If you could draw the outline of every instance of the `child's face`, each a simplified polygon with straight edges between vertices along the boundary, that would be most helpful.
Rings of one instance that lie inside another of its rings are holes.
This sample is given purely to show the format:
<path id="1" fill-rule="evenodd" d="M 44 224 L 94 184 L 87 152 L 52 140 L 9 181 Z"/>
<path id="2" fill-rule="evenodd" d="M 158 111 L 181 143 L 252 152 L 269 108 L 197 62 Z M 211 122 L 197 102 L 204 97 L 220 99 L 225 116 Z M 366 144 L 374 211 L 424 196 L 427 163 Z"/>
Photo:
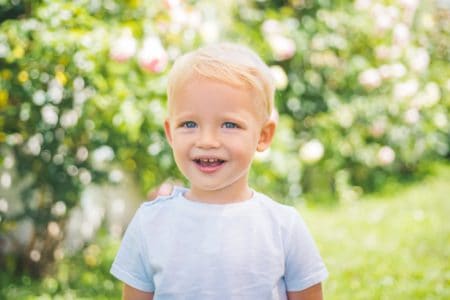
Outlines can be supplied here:
<path id="1" fill-rule="evenodd" d="M 226 194 L 236 197 L 241 196 L 242 192 L 248 190 L 248 174 L 252 159 L 255 151 L 263 151 L 269 146 L 274 132 L 275 126 L 274 122 L 263 120 L 258 105 L 263 105 L 253 99 L 256 93 L 249 89 L 235 87 L 199 76 L 195 76 L 176 92 L 170 104 L 169 117 L 165 123 L 166 134 L 173 151 L 175 160 L 179 168 L 191 183 L 191 195 L 201 198 L 211 196 L 213 192 L 218 192 L 222 195 Z"/>

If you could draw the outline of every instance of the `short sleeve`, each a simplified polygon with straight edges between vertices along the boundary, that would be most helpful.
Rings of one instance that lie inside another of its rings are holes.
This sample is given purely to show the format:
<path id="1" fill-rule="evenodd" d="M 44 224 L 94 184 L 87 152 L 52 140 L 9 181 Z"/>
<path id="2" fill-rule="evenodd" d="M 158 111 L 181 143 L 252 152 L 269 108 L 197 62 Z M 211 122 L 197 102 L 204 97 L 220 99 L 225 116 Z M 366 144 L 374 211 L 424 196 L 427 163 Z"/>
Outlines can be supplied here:
<path id="1" fill-rule="evenodd" d="M 286 291 L 300 291 L 319 283 L 326 279 L 328 275 L 328 273 L 319 252 L 311 235 L 304 221 L 295 209 L 293 209 L 295 214 L 293 218 L 289 233 L 288 233 L 286 249 L 285 274 Z"/>
<path id="2" fill-rule="evenodd" d="M 140 210 L 138 210 L 128 226 L 117 254 L 110 271 L 115 277 L 128 285 L 145 292 L 154 292 L 153 273 L 148 262 L 145 258 L 146 253 L 140 223 Z"/>

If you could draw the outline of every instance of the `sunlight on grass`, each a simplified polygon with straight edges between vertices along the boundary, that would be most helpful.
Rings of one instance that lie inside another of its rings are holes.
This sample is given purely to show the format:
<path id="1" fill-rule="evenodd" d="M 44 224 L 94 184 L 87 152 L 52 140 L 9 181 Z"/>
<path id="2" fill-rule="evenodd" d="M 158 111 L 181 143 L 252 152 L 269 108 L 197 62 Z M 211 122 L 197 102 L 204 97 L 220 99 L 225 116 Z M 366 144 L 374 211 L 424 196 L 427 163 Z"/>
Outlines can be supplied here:
<path id="1" fill-rule="evenodd" d="M 437 176 L 425 180 L 389 196 L 378 196 L 366 197 L 361 201 L 339 206 L 333 209 L 316 208 L 312 209 L 299 209 L 311 228 L 331 275 L 324 285 L 326 299 L 450 299 L 450 223 L 448 219 L 450 215 L 450 167 L 437 169 Z"/>

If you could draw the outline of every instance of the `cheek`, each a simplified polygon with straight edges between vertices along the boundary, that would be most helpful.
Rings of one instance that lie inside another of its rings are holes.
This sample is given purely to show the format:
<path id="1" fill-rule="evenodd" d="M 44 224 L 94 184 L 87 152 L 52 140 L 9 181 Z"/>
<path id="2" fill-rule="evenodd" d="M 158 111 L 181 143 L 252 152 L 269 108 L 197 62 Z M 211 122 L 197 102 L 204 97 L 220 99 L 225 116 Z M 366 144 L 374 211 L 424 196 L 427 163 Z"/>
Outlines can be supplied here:
<path id="1" fill-rule="evenodd" d="M 230 145 L 233 149 L 234 155 L 247 159 L 253 157 L 254 154 L 256 150 L 257 144 L 257 140 L 252 137 L 248 137 L 247 139 L 243 139 L 239 141 L 234 142 Z"/>
<path id="2" fill-rule="evenodd" d="M 172 150 L 175 156 L 179 156 L 183 154 L 187 151 L 187 147 L 185 142 L 181 139 L 176 137 L 174 137 L 172 141 Z"/>

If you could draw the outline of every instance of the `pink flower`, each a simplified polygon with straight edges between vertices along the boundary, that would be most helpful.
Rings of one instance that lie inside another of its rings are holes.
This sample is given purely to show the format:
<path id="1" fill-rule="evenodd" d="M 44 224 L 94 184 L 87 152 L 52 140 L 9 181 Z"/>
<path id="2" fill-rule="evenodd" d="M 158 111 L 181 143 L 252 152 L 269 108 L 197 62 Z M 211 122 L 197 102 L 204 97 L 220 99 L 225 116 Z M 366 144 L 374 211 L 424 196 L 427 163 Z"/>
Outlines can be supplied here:
<path id="1" fill-rule="evenodd" d="M 163 71 L 166 67 L 168 62 L 168 55 L 166 51 L 162 45 L 160 39 L 157 37 L 152 36 L 145 39 L 142 47 L 138 54 L 138 61 L 140 66 L 145 70 L 154 73 L 159 73 Z"/>
<path id="2" fill-rule="evenodd" d="M 269 39 L 269 43 L 271 47 L 274 54 L 275 59 L 279 61 L 287 60 L 288 59 L 292 58 L 295 54 L 296 50 L 296 46 L 294 41 L 291 39 L 281 35 L 274 35 L 267 38 Z"/>
<path id="3" fill-rule="evenodd" d="M 368 69 L 363 72 L 358 76 L 358 80 L 361 85 L 367 89 L 373 89 L 378 87 L 382 84 L 381 76 L 377 69 L 370 68 L 372 69 Z"/>
<path id="4" fill-rule="evenodd" d="M 386 129 L 386 121 L 383 119 L 378 119 L 380 120 L 376 120 L 372 125 L 369 130 L 370 133 L 373 137 L 378 138 L 382 136 L 385 133 Z"/>
<path id="5" fill-rule="evenodd" d="M 381 165 L 385 166 L 390 164 L 395 160 L 395 156 L 396 156 L 394 151 L 391 147 L 387 146 L 384 146 L 380 148 L 377 155 L 378 163 Z"/>

